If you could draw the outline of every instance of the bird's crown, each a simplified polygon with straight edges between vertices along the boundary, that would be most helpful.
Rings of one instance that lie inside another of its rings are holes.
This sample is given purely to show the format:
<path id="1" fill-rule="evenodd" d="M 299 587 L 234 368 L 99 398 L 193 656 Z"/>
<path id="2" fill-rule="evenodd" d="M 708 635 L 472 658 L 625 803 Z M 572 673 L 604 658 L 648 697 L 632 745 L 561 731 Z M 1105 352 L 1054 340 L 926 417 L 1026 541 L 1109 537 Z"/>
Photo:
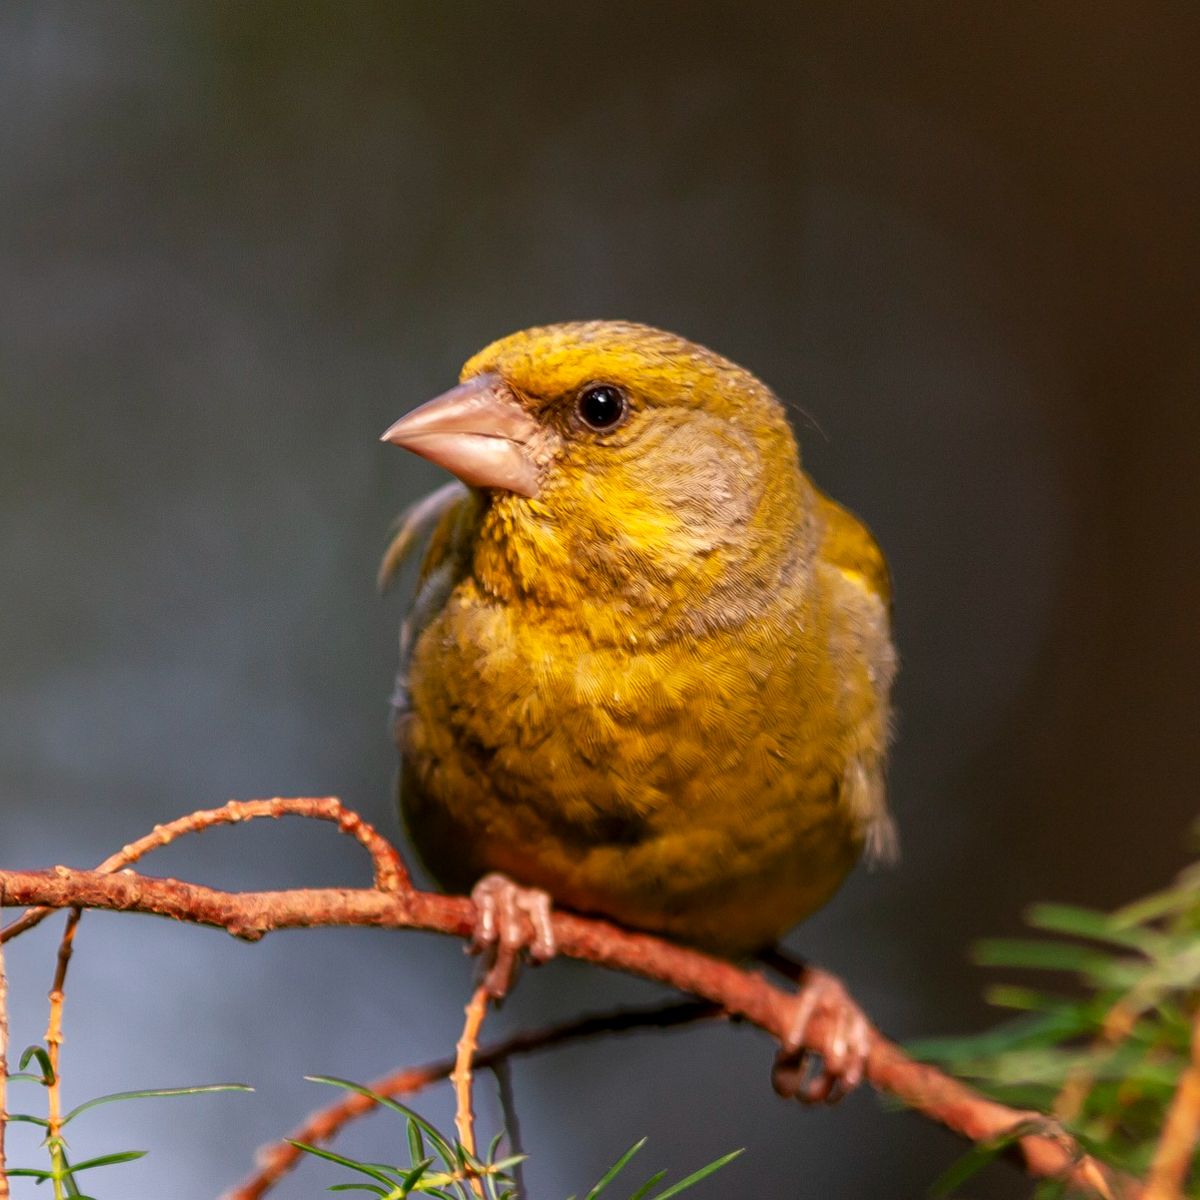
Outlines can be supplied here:
<path id="1" fill-rule="evenodd" d="M 748 370 L 700 345 L 675 334 L 645 325 L 625 321 L 589 320 L 529 328 L 497 340 L 472 357 L 463 367 L 461 377 L 465 380 L 487 372 L 498 373 L 508 386 L 535 409 L 594 384 L 611 384 L 626 390 L 646 405 L 694 404 L 720 416 L 744 418 L 756 409 L 779 410 L 779 403 L 771 391 Z"/>

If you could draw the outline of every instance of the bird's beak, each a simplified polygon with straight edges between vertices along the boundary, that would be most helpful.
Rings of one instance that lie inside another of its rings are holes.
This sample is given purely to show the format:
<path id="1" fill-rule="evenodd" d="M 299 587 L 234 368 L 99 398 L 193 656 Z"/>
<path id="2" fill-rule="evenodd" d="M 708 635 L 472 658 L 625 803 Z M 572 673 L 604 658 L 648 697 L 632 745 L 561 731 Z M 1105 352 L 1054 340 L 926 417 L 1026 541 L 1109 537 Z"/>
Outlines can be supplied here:
<path id="1" fill-rule="evenodd" d="M 449 470 L 470 486 L 504 489 L 530 498 L 537 494 L 541 475 L 526 446 L 539 429 L 537 422 L 527 414 L 497 374 L 485 373 L 470 379 L 405 415 L 386 430 L 380 440 L 397 444 Z"/>

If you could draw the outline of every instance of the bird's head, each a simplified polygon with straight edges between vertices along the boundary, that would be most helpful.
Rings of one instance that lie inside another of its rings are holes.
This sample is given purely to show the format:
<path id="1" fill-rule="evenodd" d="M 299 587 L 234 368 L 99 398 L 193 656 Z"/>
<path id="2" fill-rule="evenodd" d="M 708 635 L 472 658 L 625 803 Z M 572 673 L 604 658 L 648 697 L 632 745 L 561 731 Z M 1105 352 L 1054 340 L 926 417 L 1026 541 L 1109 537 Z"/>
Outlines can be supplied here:
<path id="1" fill-rule="evenodd" d="M 445 467 L 487 496 L 481 543 L 484 553 L 491 542 L 519 591 L 570 589 L 561 599 L 575 602 L 578 582 L 630 599 L 701 587 L 796 548 L 805 507 L 796 446 L 781 403 L 753 374 L 699 345 L 657 329 L 625 322 L 591 321 L 532 328 L 495 342 L 466 362 L 458 386 L 401 418 L 382 437 Z"/>

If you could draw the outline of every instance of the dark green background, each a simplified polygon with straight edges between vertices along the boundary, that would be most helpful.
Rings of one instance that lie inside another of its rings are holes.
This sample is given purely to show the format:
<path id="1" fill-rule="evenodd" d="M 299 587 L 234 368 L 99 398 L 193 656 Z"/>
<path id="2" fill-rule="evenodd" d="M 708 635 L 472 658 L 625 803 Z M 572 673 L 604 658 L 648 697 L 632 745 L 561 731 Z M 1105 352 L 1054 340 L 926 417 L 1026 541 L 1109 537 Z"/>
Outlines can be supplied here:
<path id="1" fill-rule="evenodd" d="M 395 416 L 453 382 L 460 361 L 492 338 L 532 323 L 604 315 L 672 327 L 752 367 L 794 405 L 806 460 L 823 486 L 867 517 L 891 556 L 903 666 L 893 790 L 907 854 L 896 871 L 860 874 L 793 942 L 844 976 L 885 1030 L 899 1038 L 982 1026 L 984 974 L 966 961 L 972 938 L 1017 927 L 1022 905 L 1038 897 L 1108 905 L 1161 883 L 1182 860 L 1199 771 L 1197 205 L 1195 6 L 1078 4 L 6 3 L 0 9 L 0 852 L 4 865 L 89 864 L 158 821 L 235 796 L 334 792 L 393 832 L 386 709 L 399 604 L 375 597 L 371 578 L 391 514 L 442 477 L 375 439 Z M 210 1197 L 246 1170 L 253 1150 L 327 1097 L 300 1076 L 323 1071 L 364 1079 L 393 1065 L 447 1052 L 471 975 L 456 943 L 360 931 L 279 934 L 256 947 L 146 919 L 87 917 L 70 982 L 64 1067 L 69 1102 L 101 1090 L 240 1077 L 260 1094 L 97 1110 L 74 1140 L 83 1155 L 145 1144 L 152 1157 L 95 1182 L 98 1195 Z M 916 1197 L 958 1150 L 951 1138 L 862 1094 L 833 1112 L 808 1113 L 778 1101 L 768 1088 L 769 1044 L 746 1030 L 710 1029 L 572 1049 L 519 1064 L 514 1076 L 538 1200 L 582 1190 L 635 1138 L 649 1135 L 645 1164 L 681 1170 L 743 1144 L 749 1151 L 706 1195 Z M 231 887 L 364 881 L 362 855 L 326 827 L 222 830 L 163 852 L 147 868 Z M 653 988 L 559 964 L 527 978 L 491 1032 L 653 995 Z M 15 1042 L 39 1037 L 54 945 L 50 928 L 13 948 Z M 397 1129 L 377 1119 L 354 1133 L 347 1148 L 380 1159 L 397 1150 Z M 333 1175 L 314 1164 L 277 1194 L 310 1197 Z M 1026 1186 L 1001 1168 L 971 1194 L 1018 1197 Z M 33 1160 L 34 1140 L 20 1132 L 13 1157 Z M 449 1122 L 442 1093 L 427 1110 Z"/>

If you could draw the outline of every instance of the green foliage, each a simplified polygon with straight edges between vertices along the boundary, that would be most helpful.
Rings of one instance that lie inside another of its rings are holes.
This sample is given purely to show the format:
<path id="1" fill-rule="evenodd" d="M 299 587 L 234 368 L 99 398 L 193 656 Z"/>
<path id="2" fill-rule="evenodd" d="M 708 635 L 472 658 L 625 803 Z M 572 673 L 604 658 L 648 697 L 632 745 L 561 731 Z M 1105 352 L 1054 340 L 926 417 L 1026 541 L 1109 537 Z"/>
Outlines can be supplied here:
<path id="1" fill-rule="evenodd" d="M 503 1135 L 496 1135 L 483 1159 L 469 1153 L 458 1141 L 446 1138 L 416 1112 L 398 1102 L 355 1083 L 334 1077 L 309 1075 L 310 1080 L 361 1094 L 404 1118 L 409 1162 L 401 1166 L 359 1161 L 302 1142 L 291 1143 L 307 1153 L 342 1166 L 361 1178 L 332 1185 L 330 1191 L 362 1191 L 381 1200 L 404 1200 L 411 1196 L 431 1196 L 439 1200 L 476 1200 L 473 1181 L 482 1186 L 486 1200 L 518 1200 L 517 1184 L 509 1172 L 525 1159 L 523 1155 L 495 1158 Z M 701 1182 L 742 1153 L 740 1149 L 724 1156 L 652 1196 L 651 1192 L 667 1174 L 659 1171 L 632 1194 L 628 1200 L 669 1200 Z M 627 1150 L 587 1194 L 585 1200 L 596 1200 L 607 1193 L 607 1189 L 645 1144 L 645 1138 Z"/>
<path id="2" fill-rule="evenodd" d="M 908 1047 L 915 1056 L 943 1065 L 1005 1103 L 1050 1114 L 1068 1128 L 1088 1151 L 1117 1168 L 1141 1175 L 1148 1168 L 1182 1071 L 1187 1067 L 1200 990 L 1200 862 L 1184 870 L 1171 887 L 1110 913 L 1059 904 L 1035 904 L 1027 914 L 1028 924 L 1048 937 L 986 941 L 976 948 L 976 960 L 982 964 L 1052 975 L 1046 987 L 998 985 L 987 992 L 990 1002 L 1018 1014 L 995 1029 L 970 1037 L 929 1039 Z M 1021 1127 L 999 1142 L 976 1146 L 937 1183 L 935 1194 L 947 1195 L 1030 1128 Z M 1062 1195 L 1061 1185 L 1044 1183 L 1037 1192 L 1038 1198 Z M 1195 1170 L 1186 1195 L 1200 1198 L 1200 1177 Z"/>
<path id="3" fill-rule="evenodd" d="M 48 1167 L 8 1168 L 9 1178 L 31 1178 L 40 1183 L 51 1183 L 54 1200 L 93 1200 L 81 1191 L 77 1176 L 86 1171 L 126 1163 L 145 1156 L 146 1150 L 127 1150 L 98 1155 L 83 1161 L 71 1162 L 68 1153 L 68 1142 L 62 1130 L 86 1111 L 107 1104 L 146 1098 L 157 1098 L 218 1092 L 239 1091 L 248 1092 L 254 1089 L 242 1084 L 215 1084 L 173 1088 L 147 1089 L 107 1094 L 86 1101 L 69 1110 L 60 1120 L 60 1132 L 51 1135 L 48 1118 L 25 1113 L 8 1114 L 8 1121 L 37 1125 L 47 1131 L 43 1144 L 47 1153 Z M 32 1045 L 19 1058 L 19 1072 L 7 1075 L 9 1083 L 31 1083 L 48 1089 L 56 1083 L 51 1060 L 44 1046 Z M 41 1070 L 37 1073 L 25 1070 L 34 1061 Z"/>

